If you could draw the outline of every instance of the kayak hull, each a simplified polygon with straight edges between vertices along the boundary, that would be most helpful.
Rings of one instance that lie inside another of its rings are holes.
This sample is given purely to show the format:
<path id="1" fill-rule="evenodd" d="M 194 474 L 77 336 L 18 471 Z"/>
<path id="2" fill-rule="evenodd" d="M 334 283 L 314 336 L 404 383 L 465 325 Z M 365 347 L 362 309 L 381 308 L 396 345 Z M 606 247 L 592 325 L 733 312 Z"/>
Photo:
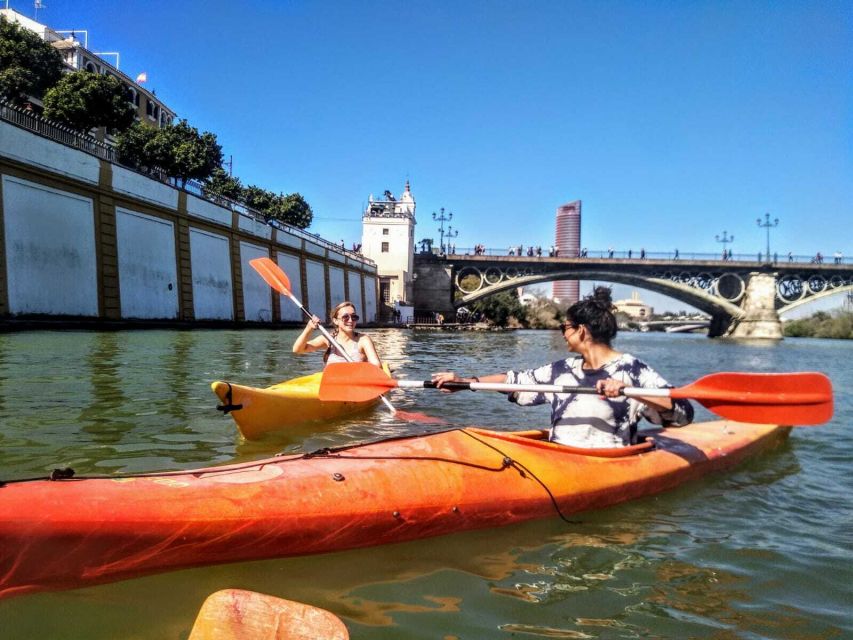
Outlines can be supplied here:
<path id="1" fill-rule="evenodd" d="M 719 421 L 666 430 L 654 436 L 654 447 L 607 450 L 580 450 L 543 441 L 544 431 L 508 433 L 468 428 L 301 455 L 283 456 L 257 462 L 183 472 L 112 478 L 26 481 L 0 486 L 0 597 L 82 586 L 193 566 L 328 552 L 396 542 L 600 508 L 664 491 L 710 472 L 726 469 L 786 438 L 790 428 Z"/>
<path id="2" fill-rule="evenodd" d="M 266 388 L 256 388 L 223 381 L 214 381 L 210 386 L 221 402 L 220 406 L 233 418 L 242 436 L 247 439 L 258 439 L 270 432 L 280 431 L 300 425 L 320 421 L 326 421 L 359 414 L 371 410 L 380 400 L 374 399 L 363 402 L 321 402 L 318 397 L 322 371 L 279 383 Z"/>

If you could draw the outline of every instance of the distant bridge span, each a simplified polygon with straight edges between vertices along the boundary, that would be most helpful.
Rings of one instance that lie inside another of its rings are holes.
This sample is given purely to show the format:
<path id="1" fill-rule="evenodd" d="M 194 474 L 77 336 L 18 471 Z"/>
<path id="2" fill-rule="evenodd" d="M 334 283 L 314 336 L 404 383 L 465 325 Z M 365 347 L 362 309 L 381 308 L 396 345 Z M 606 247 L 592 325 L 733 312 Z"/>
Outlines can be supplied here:
<path id="1" fill-rule="evenodd" d="M 459 307 L 508 289 L 559 280 L 594 280 L 631 285 L 658 292 L 682 301 L 711 315 L 710 337 L 720 336 L 781 338 L 780 314 L 819 298 L 853 289 L 853 266 L 846 264 L 776 263 L 712 260 L 574 258 L 472 255 L 437 256 L 432 254 L 416 254 L 415 271 L 419 278 L 415 285 L 415 307 L 433 309 L 448 313 Z"/>

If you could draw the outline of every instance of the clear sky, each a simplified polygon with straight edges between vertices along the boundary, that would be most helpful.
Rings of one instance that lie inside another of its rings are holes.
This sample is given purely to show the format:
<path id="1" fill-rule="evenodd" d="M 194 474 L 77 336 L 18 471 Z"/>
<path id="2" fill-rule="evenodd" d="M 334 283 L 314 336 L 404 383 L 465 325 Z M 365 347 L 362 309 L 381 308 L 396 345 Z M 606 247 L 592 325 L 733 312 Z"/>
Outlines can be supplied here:
<path id="1" fill-rule="evenodd" d="M 400 193 L 408 178 L 417 203 L 417 239 L 439 236 L 431 214 L 443 207 L 452 212 L 457 247 L 553 244 L 556 206 L 579 198 L 583 203 L 582 244 L 592 249 L 719 252 L 718 234 L 733 233 L 735 253 L 756 253 L 765 247 L 765 232 L 755 221 L 766 212 L 781 222 L 771 232 L 772 251 L 853 256 L 853 1 L 504 1 L 313 1 L 291 0 L 202 1 L 46 0 L 37 18 L 55 29 L 87 29 L 92 51 L 120 51 L 121 69 L 133 77 L 145 70 L 149 88 L 195 127 L 215 133 L 241 181 L 275 191 L 302 193 L 316 212 L 311 230 L 333 241 L 359 242 L 361 213 L 369 194 Z M 33 17 L 33 1 L 10 0 L 10 7 Z"/>

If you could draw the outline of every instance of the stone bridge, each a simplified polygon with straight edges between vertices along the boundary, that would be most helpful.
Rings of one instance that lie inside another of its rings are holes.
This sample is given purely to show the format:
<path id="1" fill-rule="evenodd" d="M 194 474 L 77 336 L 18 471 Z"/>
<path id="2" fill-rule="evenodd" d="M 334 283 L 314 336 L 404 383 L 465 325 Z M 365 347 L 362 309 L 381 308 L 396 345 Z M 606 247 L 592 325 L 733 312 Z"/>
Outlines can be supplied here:
<path id="1" fill-rule="evenodd" d="M 583 280 L 625 284 L 658 292 L 684 302 L 711 315 L 710 337 L 726 336 L 780 339 L 782 335 L 779 315 L 822 297 L 853 290 L 853 265 L 798 262 L 767 263 L 756 261 L 578 258 L 472 255 L 438 255 L 422 253 L 415 255 L 415 287 L 414 300 L 416 309 L 438 311 L 449 317 L 460 307 L 504 290 L 560 280 Z"/>

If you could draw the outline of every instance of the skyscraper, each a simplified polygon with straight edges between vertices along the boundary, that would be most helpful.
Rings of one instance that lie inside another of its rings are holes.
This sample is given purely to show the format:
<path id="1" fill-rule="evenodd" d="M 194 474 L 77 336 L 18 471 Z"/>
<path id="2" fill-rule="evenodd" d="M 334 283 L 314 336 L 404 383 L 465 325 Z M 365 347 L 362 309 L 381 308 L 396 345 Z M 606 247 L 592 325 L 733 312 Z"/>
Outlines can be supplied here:
<path id="1" fill-rule="evenodd" d="M 581 201 L 577 200 L 560 206 L 556 209 L 556 240 L 555 245 L 559 252 L 558 255 L 562 257 L 577 257 L 580 251 L 581 215 Z M 579 300 L 579 280 L 561 280 L 553 283 L 553 297 L 565 304 L 572 304 Z"/>

